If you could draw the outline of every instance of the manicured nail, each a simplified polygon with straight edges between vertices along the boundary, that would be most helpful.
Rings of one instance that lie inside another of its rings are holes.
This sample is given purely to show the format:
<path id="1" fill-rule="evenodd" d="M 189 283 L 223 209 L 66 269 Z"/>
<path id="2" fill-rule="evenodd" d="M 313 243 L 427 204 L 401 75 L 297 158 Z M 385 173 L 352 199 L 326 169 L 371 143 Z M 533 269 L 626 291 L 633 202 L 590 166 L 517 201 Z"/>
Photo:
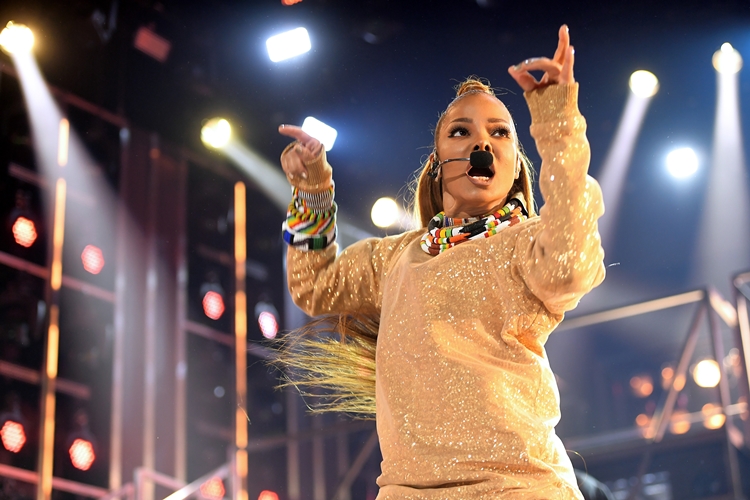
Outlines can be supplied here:
<path id="1" fill-rule="evenodd" d="M 302 172 L 300 175 L 303 179 L 307 179 L 308 176 L 306 172 Z"/>
<path id="2" fill-rule="evenodd" d="M 513 66 L 512 65 L 513 70 L 518 71 L 521 69 L 521 63 L 517 64 Z"/>

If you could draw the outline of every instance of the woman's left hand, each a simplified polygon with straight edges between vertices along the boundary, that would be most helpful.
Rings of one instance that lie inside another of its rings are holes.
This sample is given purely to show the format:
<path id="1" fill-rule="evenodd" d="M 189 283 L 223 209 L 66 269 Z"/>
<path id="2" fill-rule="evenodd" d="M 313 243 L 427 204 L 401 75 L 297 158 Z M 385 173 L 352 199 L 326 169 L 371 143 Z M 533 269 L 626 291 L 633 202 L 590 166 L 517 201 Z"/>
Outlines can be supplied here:
<path id="1" fill-rule="evenodd" d="M 557 49 L 553 58 L 541 57 L 528 59 L 508 69 L 509 73 L 516 81 L 522 89 L 526 92 L 555 84 L 570 84 L 575 83 L 573 71 L 574 61 L 574 49 L 570 44 L 568 27 L 564 24 L 559 30 L 559 40 Z M 538 81 L 530 72 L 533 71 L 544 71 L 543 76 Z"/>

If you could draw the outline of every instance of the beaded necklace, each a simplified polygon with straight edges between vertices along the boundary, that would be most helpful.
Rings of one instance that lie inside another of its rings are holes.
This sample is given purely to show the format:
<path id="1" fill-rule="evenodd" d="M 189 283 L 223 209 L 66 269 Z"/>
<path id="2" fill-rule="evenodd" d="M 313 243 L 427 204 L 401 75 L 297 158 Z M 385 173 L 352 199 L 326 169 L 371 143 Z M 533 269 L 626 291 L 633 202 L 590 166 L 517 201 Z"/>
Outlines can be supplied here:
<path id="1" fill-rule="evenodd" d="M 497 211 L 484 217 L 463 219 L 446 217 L 444 212 L 440 212 L 431 219 L 428 225 L 428 231 L 421 239 L 421 248 L 430 255 L 437 255 L 454 246 L 470 240 L 490 237 L 506 227 L 512 226 L 527 219 L 528 214 L 522 202 L 516 198 L 512 198 L 506 205 Z"/>

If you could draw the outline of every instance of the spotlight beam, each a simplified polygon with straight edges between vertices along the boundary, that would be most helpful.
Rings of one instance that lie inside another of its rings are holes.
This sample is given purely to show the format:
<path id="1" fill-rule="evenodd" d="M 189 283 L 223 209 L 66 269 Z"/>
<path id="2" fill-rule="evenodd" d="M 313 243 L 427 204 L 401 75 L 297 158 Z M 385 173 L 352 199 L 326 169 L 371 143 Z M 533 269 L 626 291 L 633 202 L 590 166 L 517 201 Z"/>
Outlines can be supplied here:
<path id="1" fill-rule="evenodd" d="M 604 248 L 611 248 L 620 207 L 625 180 L 634 149 L 645 115 L 652 98 L 648 97 L 640 97 L 631 91 L 622 116 L 613 140 L 603 164 L 599 178 L 600 184 L 607 209 L 599 222 L 599 230 Z"/>
<path id="2" fill-rule="evenodd" d="M 731 296 L 728 289 L 730 275 L 750 264 L 750 195 L 747 184 L 747 171 L 741 126 L 738 73 L 717 71 L 717 99 L 710 171 L 699 236 L 697 269 L 695 274 L 700 283 L 710 283 L 717 287 L 724 296 Z M 722 218 L 728 216 L 732 219 L 722 224 L 716 217 Z"/>
<path id="3" fill-rule="evenodd" d="M 290 201 L 291 191 L 288 181 L 279 169 L 235 139 L 232 139 L 221 149 L 227 157 L 247 175 L 251 178 L 254 182 L 279 210 L 285 212 Z M 346 221 L 346 217 L 337 214 L 337 223 L 342 247 L 346 247 L 353 242 L 374 236 L 372 234 Z"/>

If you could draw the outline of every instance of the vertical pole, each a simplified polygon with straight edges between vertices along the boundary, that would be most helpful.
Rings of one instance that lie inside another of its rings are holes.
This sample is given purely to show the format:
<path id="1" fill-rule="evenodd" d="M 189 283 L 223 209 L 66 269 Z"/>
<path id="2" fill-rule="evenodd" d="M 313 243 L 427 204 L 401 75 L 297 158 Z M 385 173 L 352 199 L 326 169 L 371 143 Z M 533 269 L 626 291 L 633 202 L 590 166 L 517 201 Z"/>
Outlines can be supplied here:
<path id="1" fill-rule="evenodd" d="M 236 182 L 234 192 L 235 252 L 235 336 L 236 378 L 235 384 L 236 394 L 235 441 L 236 451 L 236 468 L 238 479 L 238 487 L 235 493 L 235 500 L 247 500 L 248 447 L 247 391 L 247 300 L 245 288 L 246 270 L 246 246 L 247 242 L 246 225 L 246 188 L 244 183 Z"/>
<path id="2" fill-rule="evenodd" d="M 37 489 L 37 500 L 47 500 L 51 499 L 54 456 L 56 398 L 55 393 L 59 354 L 59 294 L 62 278 L 62 254 L 64 238 L 66 197 L 67 186 L 64 177 L 59 177 L 56 182 L 54 196 L 52 254 L 48 292 L 50 310 L 45 351 L 45 368 L 42 373 L 40 444 L 38 456 L 39 483 Z M 68 157 L 69 123 L 66 118 L 62 118 L 59 123 L 58 136 L 58 165 L 61 169 L 66 166 Z"/>
<path id="3" fill-rule="evenodd" d="M 326 500 L 325 469 L 325 459 L 324 440 L 319 431 L 315 435 L 312 439 L 312 462 L 313 484 L 313 500 Z M 315 414 L 312 418 L 312 423 L 313 429 L 317 431 L 322 430 L 323 426 L 323 416 L 319 414 Z"/>
<path id="4" fill-rule="evenodd" d="M 293 387 L 288 387 L 285 389 L 286 407 L 286 428 L 287 436 L 294 436 L 294 439 L 287 439 L 287 493 L 289 500 L 302 500 L 301 494 L 300 475 L 300 446 L 297 436 L 299 432 L 299 396 Z"/>
<path id="5" fill-rule="evenodd" d="M 130 140 L 130 134 L 129 129 L 123 127 L 120 131 L 121 163 L 120 188 L 120 195 L 117 200 L 116 245 L 116 260 L 113 351 L 111 405 L 109 490 L 118 490 L 122 485 L 122 439 L 124 396 L 123 386 L 124 382 L 125 327 L 126 294 L 127 284 L 127 248 L 128 242 L 127 221 L 128 213 L 123 194 L 127 192 L 126 184 L 128 176 L 122 174 L 128 167 Z"/>
<path id="6" fill-rule="evenodd" d="M 349 469 L 350 462 L 348 445 L 349 439 L 349 434 L 346 432 L 339 432 L 336 437 L 337 452 L 338 474 L 339 480 L 343 479 Z M 351 500 L 351 489 L 348 487 L 343 487 L 338 493 L 338 500 Z"/>
<path id="7" fill-rule="evenodd" d="M 185 328 L 185 323 L 187 316 L 186 304 L 187 300 L 187 280 L 188 274 L 186 258 L 186 225 L 187 169 L 186 161 L 182 161 L 178 167 L 178 179 L 179 185 L 178 192 L 177 209 L 179 225 L 179 236 L 177 257 L 176 310 L 176 350 L 175 425 L 175 477 L 182 482 L 187 482 L 187 422 L 187 389 L 186 385 L 187 363 L 187 334 Z"/>
<path id="8" fill-rule="evenodd" d="M 159 159 L 160 155 L 158 135 L 152 134 L 151 139 L 148 205 L 146 231 L 147 252 L 146 275 L 144 346 L 144 414 L 143 455 L 142 462 L 144 468 L 150 471 L 155 471 L 156 397 L 156 330 L 158 275 L 158 261 L 156 235 L 157 228 L 156 223 L 157 215 Z M 152 500 L 154 492 L 153 480 L 144 477 L 143 496 L 140 500 Z"/>

